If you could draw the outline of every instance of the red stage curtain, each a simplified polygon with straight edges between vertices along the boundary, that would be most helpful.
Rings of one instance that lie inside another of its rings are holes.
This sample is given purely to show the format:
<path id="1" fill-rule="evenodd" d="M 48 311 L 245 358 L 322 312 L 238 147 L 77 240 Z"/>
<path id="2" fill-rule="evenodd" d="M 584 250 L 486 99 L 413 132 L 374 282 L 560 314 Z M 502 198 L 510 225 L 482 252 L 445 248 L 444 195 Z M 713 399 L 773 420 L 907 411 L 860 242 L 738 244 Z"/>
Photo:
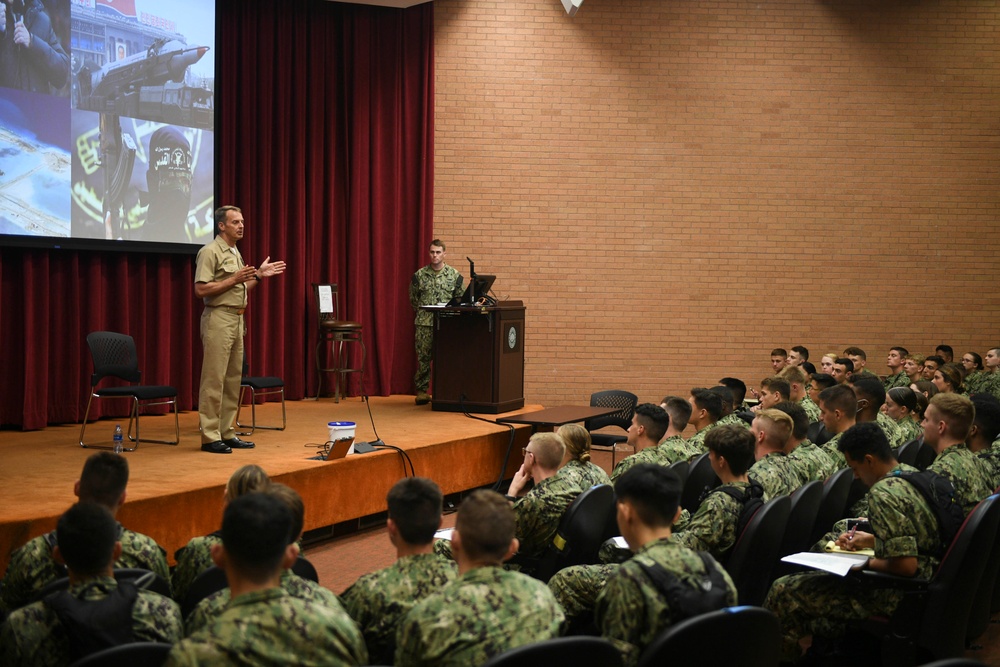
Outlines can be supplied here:
<path id="1" fill-rule="evenodd" d="M 411 391 L 414 368 L 412 311 L 406 294 L 409 277 L 422 262 L 432 227 L 433 181 L 433 2 L 402 10 L 310 0 L 220 0 L 217 83 L 217 202 L 241 206 L 248 225 L 240 250 L 249 264 L 258 264 L 267 256 L 288 262 L 287 274 L 265 282 L 250 295 L 247 344 L 253 373 L 283 376 L 289 399 L 301 398 L 316 391 L 316 326 L 311 283 L 336 281 L 341 287 L 341 316 L 364 323 L 368 354 L 364 391 L 378 395 Z M 0 365 L 0 424 L 30 429 L 83 419 L 92 367 L 84 338 L 89 331 L 106 329 L 128 333 L 136 338 L 144 382 L 177 386 L 183 409 L 195 409 L 202 351 L 198 331 L 201 307 L 192 294 L 194 255 L 0 248 Z M 121 414 L 124 406 L 99 408 L 95 416 Z M 361 391 L 356 374 L 350 378 L 353 394 Z"/>

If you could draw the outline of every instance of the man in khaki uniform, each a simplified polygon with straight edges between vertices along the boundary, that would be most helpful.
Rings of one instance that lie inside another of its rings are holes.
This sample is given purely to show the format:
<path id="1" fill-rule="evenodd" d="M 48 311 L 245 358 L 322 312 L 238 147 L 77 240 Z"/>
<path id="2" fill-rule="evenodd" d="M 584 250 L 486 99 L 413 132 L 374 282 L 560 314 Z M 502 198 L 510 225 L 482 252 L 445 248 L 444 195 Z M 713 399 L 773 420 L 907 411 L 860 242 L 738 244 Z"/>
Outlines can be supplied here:
<path id="1" fill-rule="evenodd" d="M 244 219 L 240 209 L 234 206 L 223 206 L 214 211 L 218 234 L 214 240 L 203 247 L 196 256 L 195 295 L 204 300 L 205 307 L 201 320 L 201 335 L 204 352 L 199 394 L 199 416 L 202 435 L 202 450 L 213 453 L 228 454 L 235 448 L 253 448 L 254 444 L 240 439 L 236 436 L 234 424 L 238 406 L 243 357 L 244 316 L 248 294 L 262 279 L 284 273 L 284 261 L 271 262 L 268 256 L 259 267 L 246 266 L 235 244 L 244 236 Z"/>

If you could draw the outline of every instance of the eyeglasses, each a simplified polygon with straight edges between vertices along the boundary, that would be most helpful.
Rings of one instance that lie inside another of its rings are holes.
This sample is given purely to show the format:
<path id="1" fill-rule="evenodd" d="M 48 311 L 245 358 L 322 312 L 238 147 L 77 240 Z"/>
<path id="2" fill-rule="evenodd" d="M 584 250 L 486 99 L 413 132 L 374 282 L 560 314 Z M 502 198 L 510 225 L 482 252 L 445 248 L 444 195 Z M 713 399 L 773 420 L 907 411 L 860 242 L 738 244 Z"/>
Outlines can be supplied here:
<path id="1" fill-rule="evenodd" d="M 522 452 L 523 456 L 527 456 L 528 454 L 535 455 L 532 451 L 527 449 L 527 447 L 523 447 L 525 448 L 522 448 Z"/>

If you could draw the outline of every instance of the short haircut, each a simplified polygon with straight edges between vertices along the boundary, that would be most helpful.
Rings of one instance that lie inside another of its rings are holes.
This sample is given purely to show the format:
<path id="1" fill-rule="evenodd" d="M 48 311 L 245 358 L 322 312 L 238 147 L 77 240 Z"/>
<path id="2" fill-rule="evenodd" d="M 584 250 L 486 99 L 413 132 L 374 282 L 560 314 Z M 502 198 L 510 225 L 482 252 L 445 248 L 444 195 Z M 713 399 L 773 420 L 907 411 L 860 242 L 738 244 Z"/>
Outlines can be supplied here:
<path id="1" fill-rule="evenodd" d="M 808 378 L 804 370 L 799 366 L 787 366 L 778 373 L 778 377 L 784 380 L 789 384 L 796 383 L 804 386 Z"/>
<path id="2" fill-rule="evenodd" d="M 820 393 L 819 398 L 820 402 L 826 406 L 829 411 L 833 411 L 838 410 L 852 417 L 857 414 L 857 400 L 855 392 L 849 387 L 844 385 L 834 385 L 836 386 L 826 388 Z"/>
<path id="3" fill-rule="evenodd" d="M 790 397 L 790 385 L 788 381 L 778 376 L 772 376 L 761 381 L 761 387 L 777 393 L 781 396 L 782 399 L 788 400 Z"/>
<path id="4" fill-rule="evenodd" d="M 901 358 L 905 358 L 909 355 L 909 351 L 905 347 L 899 346 L 890 347 L 890 351 L 894 351 L 898 352 L 898 353 Z"/>
<path id="5" fill-rule="evenodd" d="M 676 431 L 683 431 L 686 427 L 690 419 L 693 409 L 690 403 L 682 397 L 674 396 L 669 396 L 664 398 L 665 409 L 668 415 L 671 424 Z"/>
<path id="6" fill-rule="evenodd" d="M 938 355 L 928 355 L 924 360 L 924 362 L 931 361 L 935 363 L 937 367 L 943 366 L 946 362 L 944 358 Z"/>
<path id="7" fill-rule="evenodd" d="M 852 373 L 854 370 L 854 364 L 852 360 L 846 357 L 839 357 L 834 361 L 834 365 L 840 365 L 844 366 L 847 373 Z"/>
<path id="8" fill-rule="evenodd" d="M 230 500 L 249 492 L 263 490 L 270 482 L 268 475 L 260 466 L 253 464 L 248 464 L 237 469 L 230 477 L 225 490 L 225 497 Z"/>
<path id="9" fill-rule="evenodd" d="M 857 356 L 864 360 L 867 360 L 867 356 L 863 349 L 855 346 L 851 346 L 844 350 L 844 356 Z"/>
<path id="10" fill-rule="evenodd" d="M 263 584 L 278 573 L 288 546 L 292 540 L 293 517 L 288 505 L 274 496 L 257 491 L 246 494 L 229 502 L 224 509 L 221 534 L 227 564 L 254 583 Z"/>
<path id="11" fill-rule="evenodd" d="M 129 468 L 127 460 L 121 455 L 110 452 L 102 452 L 91 455 L 86 461 L 82 471 L 79 483 L 79 501 L 84 502 L 92 502 L 101 504 L 110 509 L 115 507 L 126 489 L 129 477 Z"/>
<path id="12" fill-rule="evenodd" d="M 992 443 L 1000 434 L 1000 400 L 990 394 L 980 393 L 972 395 L 970 399 L 973 404 L 975 411 L 974 423 L 977 427 L 980 434 L 986 442 Z"/>
<path id="13" fill-rule="evenodd" d="M 747 390 L 746 384 L 740 379 L 733 377 L 724 377 L 719 382 L 719 384 L 727 387 L 731 390 L 733 397 L 734 407 L 742 406 L 746 396 Z"/>
<path id="14" fill-rule="evenodd" d="M 858 398 L 867 398 L 875 409 L 881 408 L 885 401 L 885 389 L 881 381 L 875 376 L 863 374 L 852 374 L 848 380 L 849 384 L 853 387 Z"/>
<path id="15" fill-rule="evenodd" d="M 532 435 L 529 440 L 529 444 L 533 445 L 532 452 L 536 463 L 543 468 L 549 470 L 555 470 L 559 468 L 563 460 L 566 448 L 563 440 L 558 434 L 551 432 L 540 432 Z"/>
<path id="16" fill-rule="evenodd" d="M 814 385 L 820 388 L 821 390 L 827 388 L 834 386 L 837 384 L 836 380 L 830 375 L 826 373 L 812 373 L 810 377 Z"/>
<path id="17" fill-rule="evenodd" d="M 781 356 L 787 358 L 788 354 L 784 348 L 775 348 L 771 350 L 770 356 Z"/>
<path id="18" fill-rule="evenodd" d="M 717 421 L 722 418 L 723 414 L 722 398 L 717 394 L 705 388 L 693 388 L 690 393 L 697 408 L 706 410 L 713 422 Z"/>
<path id="19" fill-rule="evenodd" d="M 583 425 L 576 423 L 568 423 L 560 426 L 556 432 L 563 440 L 567 453 L 571 459 L 585 463 L 590 461 L 591 457 L 591 449 L 592 440 L 590 434 Z"/>
<path id="20" fill-rule="evenodd" d="M 904 359 L 904 361 L 908 359 L 916 363 L 917 364 L 922 366 L 926 358 L 922 355 L 918 354 L 908 354 Z"/>
<path id="21" fill-rule="evenodd" d="M 401 538 L 407 543 L 413 545 L 426 545 L 432 542 L 441 522 L 443 499 L 442 491 L 434 481 L 421 477 L 409 477 L 397 481 L 387 494 L 388 515 L 394 522 Z"/>
<path id="22" fill-rule="evenodd" d="M 941 374 L 944 380 L 951 386 L 952 390 L 957 392 L 962 391 L 962 385 L 963 375 L 962 370 L 959 369 L 957 364 L 951 363 L 947 363 L 935 370 Z"/>
<path id="23" fill-rule="evenodd" d="M 908 387 L 893 387 L 887 392 L 887 396 L 895 403 L 900 406 L 909 409 L 911 413 L 916 411 L 917 405 L 916 393 Z"/>
<path id="24" fill-rule="evenodd" d="M 473 492 L 463 500 L 457 512 L 455 529 L 459 532 L 463 551 L 473 559 L 502 560 L 515 536 L 515 515 L 511 504 L 502 496 L 494 491 L 481 489 Z"/>
<path id="25" fill-rule="evenodd" d="M 807 414 L 803 407 L 797 403 L 790 401 L 781 401 L 772 408 L 783 412 L 789 416 L 792 420 L 793 425 L 792 430 L 792 436 L 797 440 L 803 440 L 808 436 L 809 419 Z"/>
<path id="26" fill-rule="evenodd" d="M 304 513 L 305 511 L 304 502 L 300 494 L 294 489 L 282 483 L 272 483 L 262 490 L 262 492 L 276 498 L 285 504 L 291 513 L 292 521 L 290 533 L 290 543 L 296 542 L 302 534 L 304 526 Z"/>
<path id="27" fill-rule="evenodd" d="M 727 424 L 710 430 L 705 438 L 705 445 L 707 449 L 724 458 L 727 462 L 732 473 L 737 476 L 743 475 L 754 462 L 755 450 L 755 442 L 753 434 L 745 427 L 735 424 Z"/>
<path id="28" fill-rule="evenodd" d="M 875 422 L 863 422 L 855 425 L 844 431 L 837 443 L 838 450 L 851 460 L 857 462 L 862 461 L 866 455 L 871 455 L 876 459 L 883 462 L 894 461 L 895 457 L 891 449 L 887 438 L 881 427 Z"/>
<path id="29" fill-rule="evenodd" d="M 429 243 L 428 249 L 433 246 L 439 247 L 443 250 L 446 250 L 446 245 L 442 240 L 438 239 L 434 239 Z"/>
<path id="30" fill-rule="evenodd" d="M 756 413 L 754 419 L 760 421 L 765 434 L 765 441 L 772 445 L 776 445 L 781 449 L 787 443 L 792 434 L 794 424 L 792 418 L 786 413 L 782 411 L 771 408 L 762 410 Z"/>
<path id="31" fill-rule="evenodd" d="M 953 357 L 954 353 L 952 346 L 944 344 L 940 344 L 935 348 L 935 352 L 943 353 Z"/>
<path id="32" fill-rule="evenodd" d="M 118 525 L 108 508 L 101 504 L 92 502 L 79 502 L 68 509 L 59 519 L 56 530 L 56 537 L 60 552 L 68 567 L 74 574 L 90 578 L 105 571 L 112 563 L 115 544 L 118 540 Z"/>
<path id="33" fill-rule="evenodd" d="M 644 403 L 636 406 L 634 413 L 636 419 L 636 423 L 642 426 L 647 433 L 649 438 L 657 442 L 661 441 L 669 426 L 670 418 L 666 411 L 658 405 L 650 403 Z"/>
<path id="34" fill-rule="evenodd" d="M 809 359 L 809 351 L 806 347 L 799 345 L 791 347 L 791 350 L 798 353 L 804 362 Z"/>
<path id="35" fill-rule="evenodd" d="M 708 389 L 722 398 L 723 407 L 723 416 L 733 411 L 734 407 L 734 401 L 732 391 L 727 387 L 723 385 L 717 385 Z"/>
<path id="36" fill-rule="evenodd" d="M 217 230 L 219 224 L 223 222 L 227 219 L 227 215 L 230 210 L 239 213 L 243 212 L 239 207 L 231 205 L 226 205 L 217 208 L 214 213 L 214 218 Z"/>
<path id="37" fill-rule="evenodd" d="M 614 483 L 615 493 L 618 502 L 627 502 L 635 509 L 641 523 L 647 526 L 661 528 L 671 526 L 676 515 L 683 486 L 679 477 L 667 467 L 651 463 L 639 463 L 628 470 Z"/>
<path id="38" fill-rule="evenodd" d="M 948 432 L 952 437 L 962 441 L 966 441 L 970 429 L 975 420 L 975 408 L 970 399 L 962 395 L 953 393 L 939 393 L 929 400 L 929 405 L 934 406 L 946 423 Z"/>

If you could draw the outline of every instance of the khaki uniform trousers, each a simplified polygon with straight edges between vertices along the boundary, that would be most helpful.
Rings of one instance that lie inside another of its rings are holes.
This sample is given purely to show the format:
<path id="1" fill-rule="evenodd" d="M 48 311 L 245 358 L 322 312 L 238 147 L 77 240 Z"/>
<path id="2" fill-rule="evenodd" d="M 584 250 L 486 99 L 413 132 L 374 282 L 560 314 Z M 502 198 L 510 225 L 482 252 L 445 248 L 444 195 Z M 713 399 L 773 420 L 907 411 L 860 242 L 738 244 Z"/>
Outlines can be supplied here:
<path id="1" fill-rule="evenodd" d="M 243 315 L 237 314 L 237 308 L 221 306 L 204 308 L 200 328 L 203 345 L 203 362 L 199 393 L 199 417 L 203 444 L 235 437 L 235 422 L 238 406 L 242 374 L 245 325 Z"/>

